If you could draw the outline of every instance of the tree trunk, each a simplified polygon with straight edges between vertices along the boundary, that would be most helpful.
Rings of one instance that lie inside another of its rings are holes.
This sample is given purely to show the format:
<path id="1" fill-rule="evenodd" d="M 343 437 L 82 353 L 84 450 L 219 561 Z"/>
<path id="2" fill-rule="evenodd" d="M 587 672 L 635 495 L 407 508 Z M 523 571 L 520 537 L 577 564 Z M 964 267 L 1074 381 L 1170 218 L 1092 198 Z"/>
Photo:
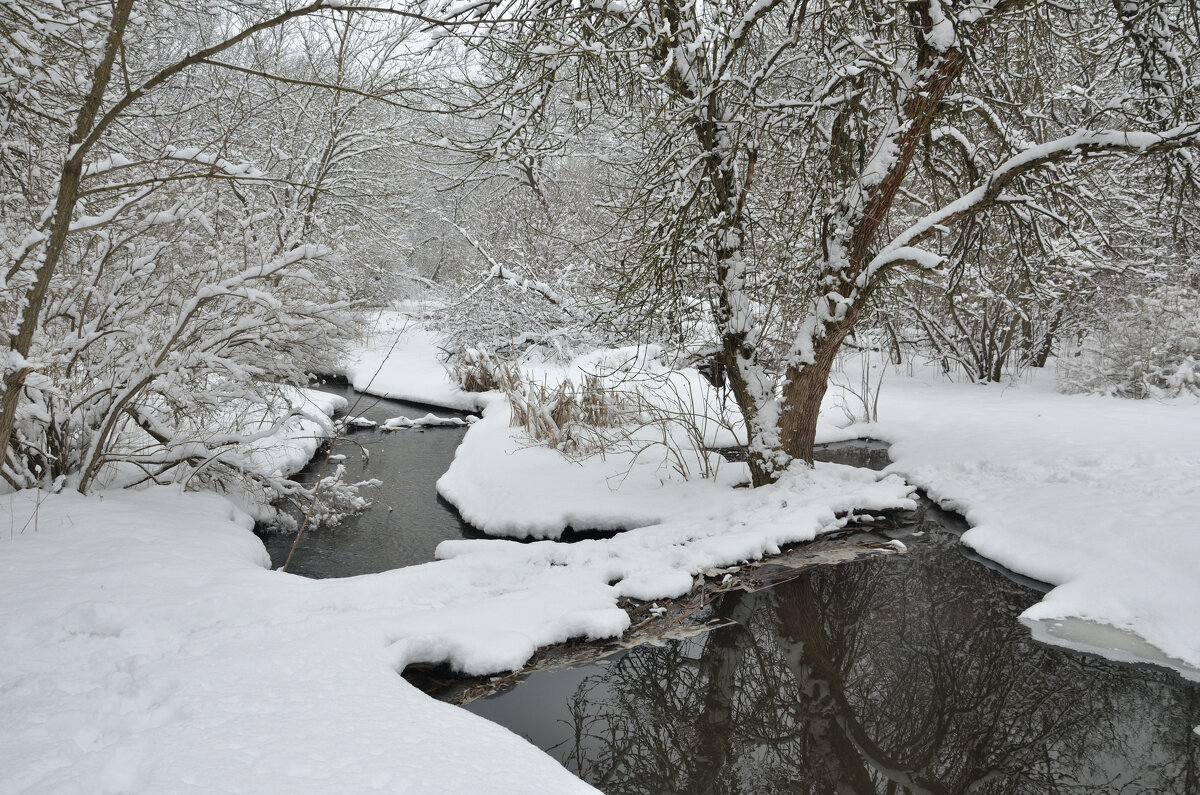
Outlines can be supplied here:
<path id="1" fill-rule="evenodd" d="M 1026 322 L 1026 330 L 1023 340 L 1024 353 L 1026 362 L 1031 367 L 1041 368 L 1045 366 L 1053 350 L 1059 325 L 1062 319 L 1063 309 L 1058 309 L 1047 324 L 1047 329 L 1040 339 L 1036 338 L 1033 331 L 1032 323 Z"/>
<path id="2" fill-rule="evenodd" d="M 736 340 L 727 336 L 725 340 L 725 348 L 720 356 L 730 388 L 746 428 L 747 443 L 744 449 L 745 459 L 751 474 L 751 485 L 755 488 L 775 482 L 778 477 L 774 462 L 768 458 L 760 442 L 761 435 L 757 432 L 760 412 L 759 396 L 753 393 L 739 358 Z"/>
<path id="3" fill-rule="evenodd" d="M 815 362 L 811 364 L 790 366 L 787 371 L 784 387 L 780 425 L 781 440 L 784 452 L 794 459 L 802 460 L 811 467 L 814 460 L 814 447 L 816 426 L 823 398 L 827 390 L 829 377 L 836 354 L 847 332 L 854 325 L 853 321 L 842 325 L 840 329 L 834 329 L 814 347 Z"/>

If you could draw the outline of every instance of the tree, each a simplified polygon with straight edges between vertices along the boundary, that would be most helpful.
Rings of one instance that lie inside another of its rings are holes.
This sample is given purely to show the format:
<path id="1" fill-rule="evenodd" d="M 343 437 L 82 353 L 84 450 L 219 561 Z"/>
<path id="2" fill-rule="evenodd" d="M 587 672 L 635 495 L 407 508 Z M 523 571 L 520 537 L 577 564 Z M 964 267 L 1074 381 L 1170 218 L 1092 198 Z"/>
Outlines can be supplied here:
<path id="1" fill-rule="evenodd" d="M 795 459 L 811 462 L 817 415 L 835 356 L 873 298 L 904 269 L 939 273 L 980 218 L 1004 208 L 1024 226 L 1048 220 L 1071 230 L 1074 215 L 1054 211 L 1057 203 L 1084 205 L 1105 197 L 1085 192 L 1089 174 L 1098 178 L 1121 156 L 1172 156 L 1176 173 L 1190 177 L 1191 151 L 1200 140 L 1194 97 L 1187 83 L 1199 45 L 1180 18 L 1197 12 L 1168 2 L 1083 3 L 1074 8 L 1037 0 L 869 2 L 773 0 L 711 4 L 687 0 L 615 0 L 586 4 L 541 0 L 525 16 L 493 30 L 485 44 L 480 103 L 505 109 L 485 143 L 499 157 L 533 129 L 554 131 L 565 115 L 583 121 L 601 109 L 623 113 L 625 129 L 643 140 L 643 158 L 634 166 L 630 226 L 642 230 L 619 267 L 623 300 L 661 316 L 664 302 L 706 301 L 715 328 L 714 344 L 747 427 L 747 457 L 755 486 L 771 482 Z"/>
<path id="2" fill-rule="evenodd" d="M 0 306 L 7 349 L 0 408 L 1 472 L 11 487 L 70 484 L 84 492 L 120 474 L 119 480 L 218 480 L 255 470 L 253 447 L 288 421 L 293 408 L 285 385 L 300 383 L 347 334 L 355 277 L 348 266 L 362 262 L 370 228 L 395 194 L 380 187 L 398 120 L 389 110 L 403 104 L 419 59 L 408 44 L 422 6 L 415 4 L 358 12 L 341 2 L 226 3 L 199 7 L 118 0 L 110 4 L 0 2 L 0 117 L 3 121 L 3 267 L 6 280 Z M 244 412 L 266 411 L 265 428 L 240 430 Z M 287 493 L 296 486 L 269 474 L 270 487 Z"/>

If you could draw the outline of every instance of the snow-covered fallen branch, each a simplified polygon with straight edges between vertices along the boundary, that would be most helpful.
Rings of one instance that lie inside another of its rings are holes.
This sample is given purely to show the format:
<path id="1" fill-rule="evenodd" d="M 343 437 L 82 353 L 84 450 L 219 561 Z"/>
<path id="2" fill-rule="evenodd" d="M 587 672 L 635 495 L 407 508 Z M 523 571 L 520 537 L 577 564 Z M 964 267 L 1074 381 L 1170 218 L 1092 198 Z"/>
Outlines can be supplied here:
<path id="1" fill-rule="evenodd" d="M 404 429 L 432 427 L 460 427 L 470 425 L 479 419 L 474 416 L 469 416 L 465 419 L 457 417 L 441 417 L 430 413 L 422 417 L 414 419 L 402 416 L 394 417 L 387 420 L 380 426 L 381 430 L 390 431 Z"/>

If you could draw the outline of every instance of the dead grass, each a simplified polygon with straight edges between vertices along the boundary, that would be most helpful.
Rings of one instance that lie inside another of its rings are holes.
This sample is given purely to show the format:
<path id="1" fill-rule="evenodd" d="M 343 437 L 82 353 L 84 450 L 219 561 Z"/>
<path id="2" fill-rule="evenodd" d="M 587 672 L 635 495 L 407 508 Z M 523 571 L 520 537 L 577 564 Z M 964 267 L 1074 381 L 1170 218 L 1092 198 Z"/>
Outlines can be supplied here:
<path id="1" fill-rule="evenodd" d="M 554 386 L 529 380 L 522 373 L 517 363 L 476 349 L 463 348 L 452 372 L 464 390 L 477 392 L 497 390 L 506 396 L 511 406 L 513 427 L 521 427 L 536 442 L 569 454 L 586 455 L 604 450 L 604 429 L 615 428 L 629 421 L 634 404 L 627 395 L 606 385 L 604 379 L 596 374 L 586 373 L 578 380 L 566 379 Z"/>

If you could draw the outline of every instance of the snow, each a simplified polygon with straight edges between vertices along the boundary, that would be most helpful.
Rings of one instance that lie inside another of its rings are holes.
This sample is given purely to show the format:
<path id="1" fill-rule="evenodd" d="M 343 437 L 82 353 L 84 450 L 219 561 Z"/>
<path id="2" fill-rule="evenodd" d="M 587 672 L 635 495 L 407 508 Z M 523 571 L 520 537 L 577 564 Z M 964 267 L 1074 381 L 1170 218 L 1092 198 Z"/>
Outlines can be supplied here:
<path id="1" fill-rule="evenodd" d="M 757 489 L 713 489 L 702 499 L 693 499 L 688 507 L 680 509 L 670 488 L 659 491 L 663 502 L 677 509 L 668 521 L 633 529 L 607 539 L 562 544 L 549 541 L 530 543 L 488 540 L 444 541 L 437 549 L 438 558 L 492 565 L 502 561 L 518 571 L 546 567 L 575 574 L 576 579 L 613 582 L 617 594 L 647 601 L 677 597 L 690 591 L 695 574 L 776 554 L 784 545 L 811 540 L 821 533 L 845 526 L 844 516 L 857 509 L 875 510 L 914 508 L 910 487 L 894 476 L 877 478 L 874 472 L 833 464 L 820 464 L 813 470 L 801 467 L 784 475 L 778 483 Z M 623 515 L 624 507 L 614 504 L 613 519 Z M 548 492 L 557 489 L 558 483 L 546 484 Z M 546 531 L 553 526 L 549 521 L 540 527 Z M 482 422 L 468 432 L 468 437 L 482 426 Z M 542 515 L 535 506 L 529 513 Z"/>
<path id="2" fill-rule="evenodd" d="M 683 480 L 664 457 L 665 448 L 642 451 L 619 451 L 575 461 L 567 458 L 557 451 L 531 443 L 522 429 L 510 427 L 510 408 L 505 398 L 490 394 L 481 420 L 473 424 L 458 449 L 449 469 L 438 482 L 438 492 L 458 509 L 464 519 L 487 534 L 520 538 L 558 538 L 565 529 L 613 530 L 652 524 L 686 511 L 692 505 L 721 499 L 736 483 L 749 481 L 745 464 L 720 463 L 720 457 L 710 453 L 718 472 L 716 479 Z"/>
<path id="3" fill-rule="evenodd" d="M 1156 148 L 1187 144 L 1200 138 L 1200 122 L 1189 122 L 1159 133 L 1125 130 L 1079 130 L 1072 134 L 1040 144 L 1031 144 L 1002 162 L 976 187 L 922 218 L 895 237 L 876 254 L 864 271 L 863 278 L 867 278 L 897 260 L 910 258 L 923 267 L 936 267 L 926 254 L 900 254 L 899 249 L 910 249 L 914 244 L 958 217 L 971 212 L 992 199 L 999 191 L 1016 177 L 1037 166 L 1074 155 L 1102 152 L 1146 152 Z"/>
<path id="4" fill-rule="evenodd" d="M 414 320 L 409 312 L 402 310 L 386 310 L 379 313 L 371 325 L 370 335 L 365 344 L 354 352 L 345 373 L 355 389 L 376 396 L 467 411 L 477 411 L 483 407 L 479 394 L 466 392 L 453 383 L 442 361 L 443 351 L 438 347 L 438 336 Z"/>
<path id="5" fill-rule="evenodd" d="M 453 657 L 468 645 L 488 652 L 460 652 L 477 669 L 517 660 L 534 642 L 551 642 L 577 630 L 614 633 L 625 614 L 594 588 L 551 591 L 544 581 L 541 601 L 501 596 L 471 566 L 449 563 L 343 580 L 316 581 L 270 571 L 262 545 L 249 531 L 249 519 L 215 495 L 183 494 L 166 487 L 85 498 L 75 494 L 44 495 L 34 521 L 34 496 L 24 492 L 5 502 L 0 523 L 9 525 L 0 546 L 0 715 L 0 793 L 331 792 L 593 792 L 548 757 L 506 730 L 420 693 L 395 673 L 409 659 Z"/>
<path id="6" fill-rule="evenodd" d="M 972 527 L 962 540 L 981 554 L 1018 573 L 1057 586 L 1020 617 L 1039 639 L 1120 659 L 1147 660 L 1171 667 L 1190 678 L 1200 678 L 1200 626 L 1188 606 L 1200 603 L 1200 578 L 1195 577 L 1193 562 L 1200 559 L 1200 535 L 1193 519 L 1200 514 L 1200 406 L 1194 402 L 1156 403 L 1058 394 L 1050 367 L 1034 383 L 984 386 L 947 383 L 929 369 L 908 377 L 888 376 L 880 400 L 881 423 L 838 428 L 837 390 L 830 390 L 818 441 L 868 436 L 892 442 L 893 472 L 967 518 Z M 508 405 L 497 396 L 480 396 L 485 416 L 469 430 L 449 470 L 438 482 L 439 493 L 457 507 L 466 520 L 490 535 L 540 539 L 558 538 L 565 528 L 606 530 L 674 522 L 701 504 L 737 504 L 728 497 L 730 484 L 746 480 L 744 465 L 720 464 L 715 480 L 684 479 L 667 464 L 662 449 L 573 460 L 534 444 L 509 425 Z M 621 357 L 613 352 L 582 357 L 564 372 L 596 370 Z M 551 379 L 562 376 L 545 367 L 534 375 Z"/>
<path id="7" fill-rule="evenodd" d="M 0 528 L 7 511 L 9 534 L 0 544 L 0 656 L 8 662 L 1 676 L 0 792 L 289 792 L 369 791 L 562 793 L 592 791 L 535 748 L 499 727 L 422 695 L 396 674 L 410 663 L 445 663 L 464 673 L 482 675 L 520 668 L 539 647 L 572 639 L 619 636 L 630 624 L 618 598 L 664 599 L 688 593 L 698 573 L 760 557 L 844 524 L 849 512 L 912 506 L 910 487 L 901 480 L 839 465 L 795 472 L 773 487 L 751 490 L 704 482 L 668 481 L 637 468 L 627 476 L 638 512 L 671 519 L 603 540 L 566 544 L 493 540 L 443 543 L 431 564 L 339 580 L 310 580 L 267 569 L 268 560 L 247 516 L 217 495 L 185 494 L 168 487 L 94 495 L 18 493 L 0 508 Z M 577 465 L 556 454 L 543 473 L 551 480 L 521 479 L 530 528 L 552 516 L 538 507 L 540 496 L 562 491 Z M 493 394 L 483 418 L 467 431 L 477 442 L 508 442 L 507 404 Z M 606 515 L 599 500 L 590 508 L 610 522 L 630 519 L 630 506 L 613 500 Z M 493 450 L 485 459 L 503 466 L 506 454 Z M 525 445 L 519 455 L 538 457 L 544 452 Z"/>
<path id="8" fill-rule="evenodd" d="M 526 380 L 553 388 L 567 378 L 580 385 L 589 374 L 618 390 L 626 402 L 639 395 L 638 408 L 616 407 L 613 414 L 639 414 L 654 421 L 640 429 L 624 428 L 610 432 L 601 454 L 565 456 L 556 450 L 533 443 L 523 428 L 512 428 L 509 402 L 499 392 L 478 396 L 484 406 L 482 419 L 475 422 L 457 451 L 450 468 L 438 482 L 439 493 L 454 505 L 470 524 L 490 535 L 518 538 L 555 539 L 566 530 L 616 530 L 652 524 L 680 515 L 696 504 L 723 500 L 732 486 L 750 482 L 746 464 L 726 462 L 720 455 L 695 447 L 699 437 L 707 448 L 733 446 L 738 442 L 728 418 L 721 421 L 715 392 L 694 367 L 672 372 L 660 360 L 657 346 L 627 347 L 590 352 L 565 364 L 543 361 L 527 361 L 520 366 Z M 683 418 L 701 423 L 695 439 L 686 427 Z"/>
<path id="9" fill-rule="evenodd" d="M 412 418 L 400 416 L 387 419 L 380 427 L 386 431 L 417 428 L 436 427 L 458 427 L 471 424 L 479 419 L 473 415 L 466 418 L 454 417 L 442 417 L 429 413 L 422 417 Z"/>
<path id="10" fill-rule="evenodd" d="M 86 498 L 73 494 L 50 495 L 35 509 L 35 495 L 21 492 L 8 506 L 10 533 L 0 550 L 0 654 L 7 663 L 0 689 L 0 766 L 6 773 L 0 792 L 330 791 L 555 792 L 591 791 L 538 751 L 503 729 L 418 693 L 395 673 L 412 662 L 448 662 L 463 673 L 486 674 L 520 667 L 538 647 L 570 639 L 614 637 L 628 628 L 628 615 L 615 604 L 621 595 L 655 600 L 687 593 L 701 570 L 753 559 L 842 524 L 835 513 L 910 505 L 909 488 L 898 479 L 830 464 L 759 491 L 724 489 L 724 498 L 696 504 L 670 521 L 603 540 L 572 544 L 469 541 L 443 543 L 436 563 L 341 580 L 309 580 L 265 569 L 267 558 L 246 517 L 216 495 L 181 494 L 166 487 Z"/>
<path id="11" fill-rule="evenodd" d="M 926 40 L 931 47 L 941 53 L 946 52 L 955 45 L 957 38 L 953 22 L 946 15 L 939 0 L 931 0 L 928 4 L 928 13 L 930 20 L 930 29 L 925 35 Z"/>
<path id="12" fill-rule="evenodd" d="M 251 465 L 262 474 L 279 477 L 297 472 L 307 464 L 323 441 L 332 435 L 333 427 L 330 419 L 335 412 L 346 408 L 347 402 L 343 397 L 317 390 L 286 387 L 281 390 L 282 397 L 297 414 L 287 419 L 275 433 L 248 444 L 247 457 Z M 265 407 L 258 412 L 257 428 L 252 420 L 245 430 L 252 433 L 271 426 L 276 410 Z"/>
<path id="13" fill-rule="evenodd" d="M 1172 667 L 1188 678 L 1200 679 L 1200 623 L 1194 608 L 1200 601 L 1196 562 L 1200 557 L 1200 404 L 1191 399 L 1168 403 L 1055 393 L 1052 368 L 1029 383 L 986 386 L 944 383 L 926 374 L 917 379 L 888 375 L 881 392 L 879 424 L 841 429 L 825 424 L 819 438 L 827 440 L 862 434 L 892 442 L 889 472 L 902 475 L 944 506 L 964 514 L 971 526 L 962 541 L 981 554 L 1018 573 L 1057 586 L 1020 616 L 1039 640 L 1096 652 L 1112 658 L 1147 660 Z"/>
<path id="14" fill-rule="evenodd" d="M 350 373 L 409 400 L 482 408 L 438 488 L 472 522 L 494 534 L 553 539 L 565 528 L 635 528 L 608 538 L 568 544 L 491 539 L 442 542 L 434 563 L 346 579 L 310 580 L 272 570 L 247 516 L 222 497 L 164 487 L 94 495 L 17 493 L 0 505 L 0 616 L 0 793 L 37 792 L 575 792 L 594 791 L 509 731 L 422 695 L 396 673 L 413 663 L 447 663 L 461 672 L 484 675 L 520 668 L 539 647 L 575 638 L 615 637 L 630 623 L 618 599 L 662 600 L 688 593 L 698 574 L 756 559 L 844 525 L 849 515 L 912 507 L 912 483 L 968 518 L 965 544 L 1012 570 L 1057 586 L 1020 617 L 1038 639 L 1126 659 L 1153 660 L 1200 679 L 1200 581 L 1193 574 L 1200 547 L 1195 517 L 1200 514 L 1200 402 L 1153 403 L 1057 394 L 1046 372 L 1030 383 L 985 386 L 948 384 L 924 372 L 885 378 L 878 423 L 838 427 L 835 389 L 819 432 L 822 440 L 870 436 L 890 441 L 893 463 L 884 474 L 832 464 L 793 468 L 769 488 L 736 489 L 745 467 L 723 464 L 714 480 L 681 477 L 661 446 L 578 460 L 533 445 L 509 424 L 509 405 L 499 394 L 460 395 L 436 360 L 436 336 L 411 324 L 395 349 L 387 338 L 407 322 L 398 312 L 387 316 Z M 336 397 L 301 391 L 295 404 L 311 404 L 315 423 L 344 405 Z M 542 375 L 551 378 L 623 359 L 622 352 L 602 352 Z"/>

